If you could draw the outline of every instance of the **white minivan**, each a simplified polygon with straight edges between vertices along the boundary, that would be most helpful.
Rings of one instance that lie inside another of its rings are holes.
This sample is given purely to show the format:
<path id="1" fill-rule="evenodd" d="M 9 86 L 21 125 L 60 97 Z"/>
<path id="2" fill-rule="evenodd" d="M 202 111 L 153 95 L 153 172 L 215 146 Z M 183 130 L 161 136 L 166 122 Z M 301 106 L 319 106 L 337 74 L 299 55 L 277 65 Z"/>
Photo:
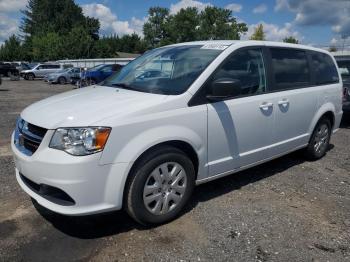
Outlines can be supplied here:
<path id="1" fill-rule="evenodd" d="M 301 149 L 309 159 L 318 159 L 326 154 L 331 136 L 338 129 L 342 115 L 342 82 L 334 58 L 326 51 L 302 45 L 254 41 L 204 41 L 171 45 L 149 51 L 124 67 L 120 72 L 97 85 L 60 94 L 35 103 L 24 110 L 18 119 L 11 143 L 15 161 L 17 180 L 21 187 L 42 206 L 59 213 L 69 215 L 81 215 L 116 210 L 123 208 L 137 221 L 143 224 L 160 224 L 174 219 L 189 200 L 195 185 L 225 176 Z"/>

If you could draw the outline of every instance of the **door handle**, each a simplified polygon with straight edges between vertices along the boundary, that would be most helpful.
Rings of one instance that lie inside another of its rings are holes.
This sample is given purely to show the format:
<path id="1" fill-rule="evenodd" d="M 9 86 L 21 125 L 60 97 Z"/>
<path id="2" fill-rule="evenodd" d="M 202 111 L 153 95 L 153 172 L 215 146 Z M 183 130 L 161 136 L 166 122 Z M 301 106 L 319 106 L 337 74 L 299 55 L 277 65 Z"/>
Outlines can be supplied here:
<path id="1" fill-rule="evenodd" d="M 283 99 L 280 101 L 278 101 L 278 105 L 287 106 L 289 104 L 289 100 L 287 99 Z"/>
<path id="2" fill-rule="evenodd" d="M 265 111 L 269 110 L 270 107 L 273 107 L 273 103 L 269 102 L 265 102 L 260 105 L 260 109 L 265 110 Z"/>

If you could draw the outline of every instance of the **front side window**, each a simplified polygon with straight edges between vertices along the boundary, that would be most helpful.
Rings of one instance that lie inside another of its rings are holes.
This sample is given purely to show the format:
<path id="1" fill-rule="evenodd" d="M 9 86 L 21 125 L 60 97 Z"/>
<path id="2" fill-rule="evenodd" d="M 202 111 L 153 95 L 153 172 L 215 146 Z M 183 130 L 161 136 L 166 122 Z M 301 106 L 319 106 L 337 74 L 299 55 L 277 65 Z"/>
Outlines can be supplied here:
<path id="1" fill-rule="evenodd" d="M 271 48 L 272 67 L 274 72 L 275 90 L 280 90 L 306 87 L 311 85 L 310 73 L 307 56 L 306 52 L 301 50 L 291 49 L 285 49 Z"/>
<path id="2" fill-rule="evenodd" d="M 262 49 L 245 49 L 234 52 L 228 59 L 227 58 L 224 62 L 216 71 L 211 78 L 211 81 L 209 81 L 209 86 L 207 86 L 207 91 L 209 94 L 213 94 L 212 85 L 214 82 L 227 81 L 234 83 L 236 87 L 239 87 L 238 91 L 233 92 L 231 97 L 251 95 L 260 94 L 266 92 L 266 75 L 264 63 Z"/>
<path id="3" fill-rule="evenodd" d="M 312 57 L 312 66 L 315 72 L 315 78 L 316 84 L 320 85 L 325 84 L 337 83 L 339 82 L 339 78 L 337 70 L 335 65 L 333 61 L 330 56 L 322 53 L 312 52 L 311 59 Z"/>
<path id="4" fill-rule="evenodd" d="M 112 86 L 144 92 L 169 95 L 177 95 L 186 91 L 190 86 L 212 61 L 221 53 L 224 48 L 219 48 L 211 46 L 201 45 L 185 45 L 181 46 L 174 46 L 164 47 L 152 50 L 134 60 L 121 69 L 118 73 L 107 79 L 102 85 L 108 86 Z"/>

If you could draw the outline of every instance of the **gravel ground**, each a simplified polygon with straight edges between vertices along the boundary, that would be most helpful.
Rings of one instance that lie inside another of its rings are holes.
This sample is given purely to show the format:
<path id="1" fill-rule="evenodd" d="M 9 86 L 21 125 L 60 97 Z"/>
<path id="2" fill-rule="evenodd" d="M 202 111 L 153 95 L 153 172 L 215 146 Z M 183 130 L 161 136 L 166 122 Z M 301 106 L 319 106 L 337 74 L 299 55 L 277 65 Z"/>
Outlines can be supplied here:
<path id="1" fill-rule="evenodd" d="M 84 217 L 68 217 L 56 214 L 37 205 L 17 185 L 14 174 L 14 166 L 9 148 L 9 138 L 17 116 L 24 107 L 40 99 L 71 89 L 72 86 L 49 85 L 40 81 L 23 81 L 15 82 L 4 80 L 0 90 L 0 261 L 54 261 L 58 260 L 125 261 L 299 261 L 350 261 L 350 115 L 344 115 L 340 130 L 332 138 L 330 149 L 324 159 L 314 162 L 307 162 L 297 153 L 292 154 L 240 173 L 197 187 L 190 203 L 180 218 L 168 224 L 154 228 L 141 227 L 130 219 L 123 211 Z"/>

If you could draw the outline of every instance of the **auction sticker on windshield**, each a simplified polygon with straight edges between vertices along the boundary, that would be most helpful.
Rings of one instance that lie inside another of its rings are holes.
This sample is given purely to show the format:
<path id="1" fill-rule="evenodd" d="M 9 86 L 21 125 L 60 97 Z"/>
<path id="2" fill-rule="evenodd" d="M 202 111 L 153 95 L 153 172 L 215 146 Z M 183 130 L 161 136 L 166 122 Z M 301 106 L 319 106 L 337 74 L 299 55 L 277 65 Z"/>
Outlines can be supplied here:
<path id="1" fill-rule="evenodd" d="M 200 48 L 203 49 L 208 49 L 221 50 L 225 50 L 228 46 L 228 45 L 212 44 L 208 44 L 204 45 Z"/>

